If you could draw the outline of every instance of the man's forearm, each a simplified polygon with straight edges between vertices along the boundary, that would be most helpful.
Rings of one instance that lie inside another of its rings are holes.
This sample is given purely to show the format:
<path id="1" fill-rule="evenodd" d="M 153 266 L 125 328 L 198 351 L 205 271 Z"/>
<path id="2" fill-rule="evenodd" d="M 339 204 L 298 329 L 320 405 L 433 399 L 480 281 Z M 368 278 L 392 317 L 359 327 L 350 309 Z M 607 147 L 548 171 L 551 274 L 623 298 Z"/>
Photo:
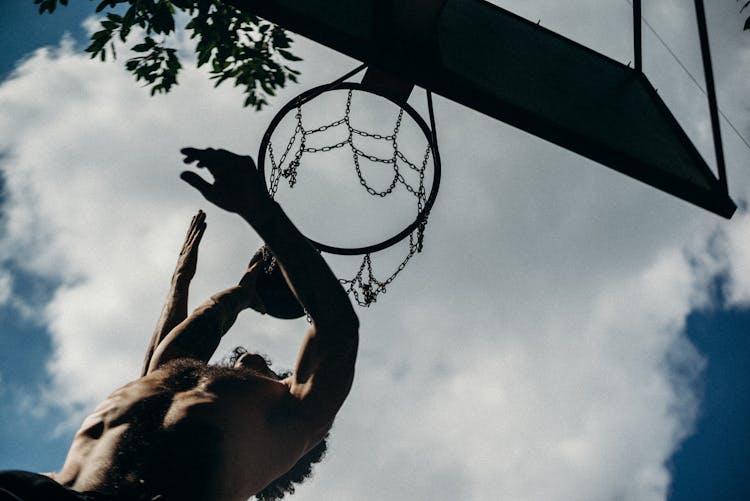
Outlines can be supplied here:
<path id="1" fill-rule="evenodd" d="M 270 247 L 280 264 L 288 283 L 312 319 L 318 327 L 324 326 L 339 327 L 352 326 L 356 329 L 358 321 L 350 300 L 344 289 L 323 258 L 318 252 L 293 224 L 277 203 L 270 200 L 254 211 L 244 211 L 240 214 L 256 231 Z"/>
<path id="2" fill-rule="evenodd" d="M 249 297 L 247 289 L 240 286 L 236 286 L 216 294 L 198 308 L 186 319 L 169 332 L 156 349 L 152 358 L 149 363 L 147 372 L 152 371 L 170 360 L 181 358 L 190 358 L 202 361 L 207 363 L 218 346 L 221 339 L 233 324 L 241 311 L 249 306 Z"/>
<path id="3" fill-rule="evenodd" d="M 145 356 L 141 376 L 146 375 L 150 366 L 150 362 L 157 347 L 168 334 L 174 328 L 187 317 L 189 279 L 180 276 L 177 270 L 172 278 L 169 294 L 164 305 Z"/>

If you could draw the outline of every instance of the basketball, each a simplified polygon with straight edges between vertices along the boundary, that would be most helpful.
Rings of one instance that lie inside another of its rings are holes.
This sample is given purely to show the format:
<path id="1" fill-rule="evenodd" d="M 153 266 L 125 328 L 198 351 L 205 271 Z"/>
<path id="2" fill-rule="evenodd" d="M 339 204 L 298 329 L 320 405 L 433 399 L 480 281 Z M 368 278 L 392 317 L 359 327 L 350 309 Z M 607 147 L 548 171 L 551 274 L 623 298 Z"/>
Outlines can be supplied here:
<path id="1" fill-rule="evenodd" d="M 279 319 L 295 319 L 305 315 L 304 310 L 287 284 L 280 267 L 273 254 L 267 246 L 263 246 L 255 253 L 249 265 L 261 262 L 256 284 L 256 291 L 266 309 L 266 313 Z"/>

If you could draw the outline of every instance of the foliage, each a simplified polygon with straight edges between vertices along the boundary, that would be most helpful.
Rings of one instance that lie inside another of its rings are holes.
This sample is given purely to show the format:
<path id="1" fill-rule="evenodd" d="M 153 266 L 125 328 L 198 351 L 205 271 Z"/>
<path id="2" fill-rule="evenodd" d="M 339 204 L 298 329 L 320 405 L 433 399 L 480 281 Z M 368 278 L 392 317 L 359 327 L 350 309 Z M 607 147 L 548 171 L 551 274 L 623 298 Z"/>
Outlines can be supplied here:
<path id="1" fill-rule="evenodd" d="M 144 81 L 151 89 L 151 95 L 168 92 L 177 82 L 177 77 L 182 67 L 177 50 L 167 45 L 175 36 L 175 15 L 179 12 L 186 13 L 190 19 L 186 26 L 193 39 L 197 39 L 196 54 L 198 67 L 208 65 L 216 86 L 227 80 L 233 80 L 235 85 L 243 87 L 247 95 L 244 105 L 260 109 L 268 103 L 267 98 L 291 81 L 296 83 L 299 72 L 287 64 L 301 60 L 290 51 L 291 40 L 282 28 L 236 8 L 222 0 L 101 0 L 96 9 L 97 13 L 108 11 L 100 23 L 102 29 L 93 34 L 86 51 L 105 62 L 108 54 L 116 58 L 114 39 L 126 43 L 135 31 L 141 39 L 130 48 L 139 55 L 126 61 L 125 66 L 135 77 L 136 81 Z M 34 0 L 41 13 L 53 13 L 58 5 L 66 6 L 69 0 Z"/>
<path id="2" fill-rule="evenodd" d="M 750 17 L 748 17 L 745 22 L 743 29 L 746 30 L 750 30 Z M 750 0 L 749 0 L 744 3 L 744 4 L 740 10 L 740 12 L 744 11 L 749 5 L 750 7 Z"/>

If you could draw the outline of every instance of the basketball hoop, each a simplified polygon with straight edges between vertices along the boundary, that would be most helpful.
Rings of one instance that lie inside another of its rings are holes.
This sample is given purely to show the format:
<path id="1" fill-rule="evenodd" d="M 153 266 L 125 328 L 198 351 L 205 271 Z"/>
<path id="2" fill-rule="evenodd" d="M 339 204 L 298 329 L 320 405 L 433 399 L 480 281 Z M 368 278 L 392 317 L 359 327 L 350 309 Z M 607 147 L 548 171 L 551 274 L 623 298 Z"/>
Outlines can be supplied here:
<path id="1" fill-rule="evenodd" d="M 365 69 L 363 65 L 332 83 L 313 88 L 292 99 L 274 116 L 262 139 L 257 164 L 267 191 L 275 198 L 282 179 L 292 190 L 298 181 L 297 174 L 307 156 L 338 149 L 351 151 L 353 166 L 360 184 L 370 196 L 384 198 L 402 187 L 416 199 L 416 215 L 410 223 L 398 232 L 373 244 L 347 247 L 310 239 L 311 243 L 320 251 L 345 256 L 364 255 L 358 271 L 352 279 L 339 279 L 360 306 L 370 306 L 403 269 L 412 256 L 422 250 L 424 233 L 429 215 L 438 193 L 441 170 L 431 94 L 427 90 L 427 101 L 430 125 L 406 101 L 411 85 L 405 93 L 403 85 L 399 88 L 400 95 L 390 92 L 382 79 L 365 78 L 366 83 L 346 82 L 348 78 Z M 352 93 L 364 93 L 386 99 L 399 109 L 391 134 L 380 134 L 366 131 L 351 124 Z M 303 124 L 302 119 L 305 105 L 316 98 L 333 91 L 346 91 L 346 107 L 343 117 L 308 129 Z M 371 255 L 409 238 L 409 249 L 406 256 L 393 273 L 383 280 L 375 278 Z M 399 148 L 398 142 L 402 119 L 406 116 L 410 117 L 425 137 L 427 144 L 423 157 L 418 161 L 412 161 Z M 391 181 L 385 189 L 377 189 L 370 185 L 359 164 L 362 159 L 394 171 Z M 283 151 L 274 151 L 272 136 L 283 119 L 294 113 L 295 128 Z M 355 144 L 355 138 L 363 138 L 392 146 L 391 155 L 386 157 L 371 154 Z M 307 139 L 336 129 L 345 131 L 345 139 L 321 147 L 312 147 L 307 143 Z M 425 173 L 431 164 L 432 183 L 428 194 L 425 186 Z M 406 173 L 418 176 L 419 181 L 413 184 L 407 178 Z"/>

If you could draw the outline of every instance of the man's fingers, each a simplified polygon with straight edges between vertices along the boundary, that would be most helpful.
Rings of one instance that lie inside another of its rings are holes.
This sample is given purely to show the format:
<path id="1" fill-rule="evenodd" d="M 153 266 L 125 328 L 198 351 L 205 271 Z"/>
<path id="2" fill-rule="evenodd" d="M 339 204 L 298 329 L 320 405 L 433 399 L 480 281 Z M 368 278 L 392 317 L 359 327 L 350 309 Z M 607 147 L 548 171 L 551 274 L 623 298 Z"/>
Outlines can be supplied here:
<path id="1" fill-rule="evenodd" d="M 201 210 L 199 210 L 192 218 L 190 223 L 189 230 L 190 231 L 197 227 L 204 221 L 205 221 L 205 213 Z"/>
<path id="2" fill-rule="evenodd" d="M 207 151 L 208 150 L 189 147 L 185 147 L 180 150 L 181 153 L 187 157 L 194 157 L 194 158 L 199 156 L 203 153 Z"/>
<path id="3" fill-rule="evenodd" d="M 195 217 L 195 221 L 197 225 L 205 225 L 206 213 L 201 210 L 199 210 L 197 214 L 193 217 Z"/>
<path id="4" fill-rule="evenodd" d="M 208 195 L 213 185 L 209 183 L 202 178 L 194 172 L 184 171 L 180 174 L 180 178 L 199 191 L 202 195 L 208 199 Z"/>
<path id="5" fill-rule="evenodd" d="M 187 253 L 196 253 L 207 226 L 205 220 L 205 213 L 199 210 L 199 213 L 193 216 L 180 252 L 180 256 L 184 257 Z"/>
<path id="6" fill-rule="evenodd" d="M 196 148 L 188 147 L 180 150 L 185 157 L 183 160 L 184 163 L 189 164 L 195 162 L 196 160 L 199 162 L 198 167 L 205 167 L 204 161 L 205 157 L 209 150 L 198 149 Z"/>
<path id="7" fill-rule="evenodd" d="M 211 159 L 216 160 L 217 154 L 225 151 L 223 150 L 217 150 L 213 148 L 208 148 L 202 149 L 190 147 L 180 149 L 181 153 L 185 156 L 184 163 L 190 163 L 196 160 L 204 164 L 207 159 Z"/>
<path id="8" fill-rule="evenodd" d="M 201 241 L 206 228 L 205 222 L 202 222 L 189 236 L 187 242 L 187 246 L 191 249 L 197 250 L 197 246 L 199 245 Z"/>
<path id="9" fill-rule="evenodd" d="M 206 227 L 205 219 L 206 217 L 205 213 L 201 209 L 197 214 L 193 216 L 186 237 L 186 242 L 191 242 L 196 238 L 196 234 L 199 239 Z"/>
<path id="10" fill-rule="evenodd" d="M 179 151 L 184 155 L 184 157 L 183 162 L 187 164 L 188 164 L 192 162 L 196 159 L 196 155 L 197 151 L 193 148 L 184 148 Z"/>
<path id="11" fill-rule="evenodd" d="M 191 239 L 193 234 L 196 230 L 198 223 L 198 218 L 199 214 L 197 214 L 192 217 L 188 228 L 186 234 L 183 246 L 183 252 Z"/>
<path id="12" fill-rule="evenodd" d="M 202 216 L 199 219 L 195 233 L 198 240 L 200 240 L 207 226 L 206 222 L 205 221 L 205 213 L 201 213 Z"/>

